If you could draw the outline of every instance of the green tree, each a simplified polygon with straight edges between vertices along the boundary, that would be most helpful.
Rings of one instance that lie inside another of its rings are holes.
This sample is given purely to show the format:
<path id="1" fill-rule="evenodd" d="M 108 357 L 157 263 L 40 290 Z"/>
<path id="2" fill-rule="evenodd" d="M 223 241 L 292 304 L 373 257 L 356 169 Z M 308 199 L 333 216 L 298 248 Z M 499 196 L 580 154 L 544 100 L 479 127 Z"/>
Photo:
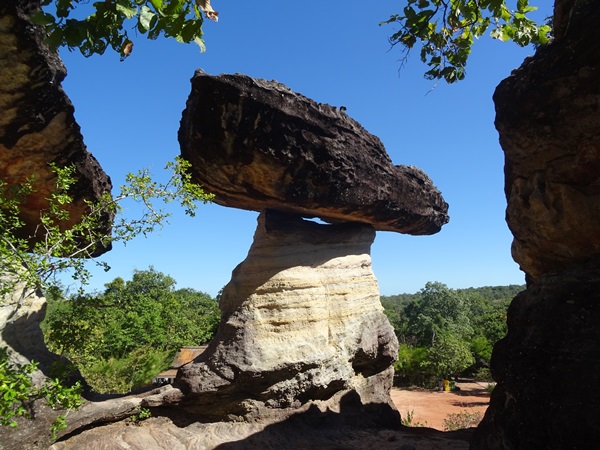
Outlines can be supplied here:
<path id="1" fill-rule="evenodd" d="M 86 267 L 87 261 L 94 261 L 106 270 L 111 269 L 106 263 L 96 260 L 94 256 L 98 248 L 105 248 L 116 242 L 127 242 L 139 235 L 146 235 L 164 226 L 168 221 L 170 215 L 164 211 L 163 206 L 173 202 L 179 202 L 189 216 L 194 216 L 199 202 L 208 203 L 214 196 L 204 192 L 201 187 L 191 182 L 191 176 L 188 171 L 190 163 L 178 158 L 173 162 L 168 163 L 166 169 L 172 173 L 167 183 L 157 183 L 146 169 L 126 176 L 126 183 L 114 197 L 107 193 L 97 202 L 87 201 L 89 211 L 76 223 L 66 230 L 63 224 L 69 222 L 70 216 L 68 206 L 73 200 L 72 189 L 76 182 L 74 165 L 62 168 L 51 165 L 56 174 L 56 189 L 50 194 L 48 210 L 40 211 L 40 221 L 36 234 L 26 239 L 16 237 L 26 225 L 20 215 L 20 205 L 29 201 L 35 185 L 33 178 L 12 187 L 0 179 L 0 265 L 0 273 L 5 274 L 0 280 L 1 293 L 11 292 L 17 283 L 24 283 L 32 289 L 46 290 L 56 283 L 55 275 L 61 272 L 70 272 L 75 280 L 84 285 L 88 282 L 90 274 Z M 138 217 L 126 217 L 123 213 L 123 203 L 132 201 L 143 206 Z M 106 226 L 107 222 L 112 222 L 112 228 Z"/>
<path id="2" fill-rule="evenodd" d="M 48 312 L 44 325 L 45 334 L 49 348 L 69 358 L 82 373 L 91 386 L 97 391 L 123 393 L 148 384 L 155 375 L 169 365 L 177 349 L 183 346 L 203 344 L 211 339 L 215 332 L 220 316 L 217 302 L 207 294 L 190 289 L 175 289 L 176 281 L 171 277 L 151 268 L 147 270 L 135 270 L 131 280 L 126 281 L 119 277 L 106 284 L 103 293 L 79 295 L 69 298 L 50 298 Z"/>
<path id="3" fill-rule="evenodd" d="M 445 334 L 451 334 L 465 340 L 473 331 L 468 316 L 468 307 L 465 297 L 440 282 L 430 282 L 420 291 L 420 300 L 412 305 L 408 312 L 411 323 L 409 328 L 419 344 L 426 346 L 434 346 L 440 335 Z"/>
<path id="4" fill-rule="evenodd" d="M 472 365 L 475 361 L 470 349 L 469 342 L 451 333 L 444 332 L 439 334 L 434 344 L 428 350 L 426 366 L 431 374 L 433 374 L 438 379 L 453 376 L 457 376 L 463 371 Z"/>
<path id="5" fill-rule="evenodd" d="M 443 79 L 450 84 L 465 78 L 467 61 L 475 40 L 484 35 L 491 27 L 490 36 L 503 41 L 513 41 L 521 47 L 529 44 L 542 45 L 550 40 L 551 27 L 547 24 L 540 25 L 531 19 L 531 13 L 538 8 L 529 4 L 529 0 L 506 1 L 502 0 L 408 0 L 401 14 L 394 14 L 382 24 L 395 24 L 399 29 L 390 38 L 391 45 L 400 45 L 404 50 L 404 59 L 415 46 L 420 46 L 420 59 L 429 67 L 424 76 L 429 79 Z M 508 5 L 516 3 L 512 9 Z"/>
<path id="6" fill-rule="evenodd" d="M 103 54 L 108 47 L 121 54 L 122 60 L 131 54 L 133 47 L 133 36 L 145 35 L 150 39 L 155 39 L 161 36 L 170 37 L 182 43 L 196 42 L 203 52 L 204 44 L 202 38 L 203 12 L 208 19 L 218 21 L 218 13 L 211 8 L 210 0 L 116 0 L 97 1 L 91 4 L 88 0 L 42 0 L 45 9 L 31 17 L 37 24 L 45 26 L 48 36 L 47 42 L 53 50 L 65 45 L 69 50 L 78 49 L 86 57 L 96 54 Z M 132 34 L 127 30 L 135 30 Z"/>
<path id="7" fill-rule="evenodd" d="M 506 314 L 509 303 L 516 294 L 524 289 L 524 285 L 494 286 L 452 290 L 440 282 L 429 283 L 418 293 L 381 297 L 386 313 L 396 332 L 400 343 L 399 358 L 395 365 L 397 381 L 404 383 L 423 384 L 431 384 L 443 376 L 460 373 L 473 374 L 483 372 L 489 365 L 493 345 L 506 334 Z"/>

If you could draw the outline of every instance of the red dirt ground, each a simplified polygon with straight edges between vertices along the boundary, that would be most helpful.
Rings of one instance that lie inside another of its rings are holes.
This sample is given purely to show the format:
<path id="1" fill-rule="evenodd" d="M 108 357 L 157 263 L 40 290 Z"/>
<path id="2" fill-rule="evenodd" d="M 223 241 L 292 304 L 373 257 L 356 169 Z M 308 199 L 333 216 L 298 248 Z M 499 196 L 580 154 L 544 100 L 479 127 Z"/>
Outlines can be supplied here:
<path id="1" fill-rule="evenodd" d="M 446 392 L 418 389 L 393 388 L 391 394 L 392 399 L 404 421 L 407 417 L 407 413 L 413 413 L 412 426 L 423 426 L 444 431 L 444 420 L 450 414 L 459 413 L 466 410 L 472 413 L 476 411 L 480 411 L 482 418 L 488 406 L 490 397 L 486 390 L 488 384 L 483 382 L 457 382 L 456 386 L 460 387 L 461 391 Z"/>

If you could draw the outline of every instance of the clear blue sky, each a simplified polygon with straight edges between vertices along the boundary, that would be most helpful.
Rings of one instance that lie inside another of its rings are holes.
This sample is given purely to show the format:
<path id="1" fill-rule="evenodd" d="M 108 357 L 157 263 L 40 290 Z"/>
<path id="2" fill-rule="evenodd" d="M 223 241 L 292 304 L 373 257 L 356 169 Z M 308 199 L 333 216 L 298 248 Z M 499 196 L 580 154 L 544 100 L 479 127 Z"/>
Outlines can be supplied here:
<path id="1" fill-rule="evenodd" d="M 387 38 L 395 28 L 378 24 L 400 9 L 404 2 L 327 1 L 316 4 L 274 1 L 213 0 L 213 8 L 219 12 L 219 23 L 204 22 L 206 53 L 200 54 L 196 45 L 181 45 L 170 39 L 137 40 L 131 57 L 121 63 L 116 53 L 84 59 L 79 53 L 60 52 L 69 73 L 63 85 L 75 106 L 75 113 L 88 147 L 117 185 L 122 184 L 126 173 L 147 167 L 159 174 L 166 163 L 180 153 L 176 134 L 190 88 L 189 80 L 198 67 L 211 74 L 236 73 L 282 82 L 293 90 L 322 103 L 347 106 L 347 113 L 383 142 L 394 163 L 420 166 L 432 179 L 450 205 L 450 222 L 435 236 L 417 237 L 379 231 L 372 249 L 373 266 L 383 295 L 418 291 L 429 281 L 439 281 L 453 288 L 524 283 L 524 276 L 510 256 L 511 235 L 504 221 L 503 158 L 495 129 L 492 96 L 495 86 L 533 52 L 533 48 L 520 49 L 515 45 L 482 38 L 475 46 L 465 82 L 450 86 L 425 80 L 417 52 L 411 55 L 407 65 L 399 72 L 400 49 L 390 49 Z M 90 289 L 103 289 L 103 284 L 118 276 L 129 279 L 134 269 L 147 269 L 149 265 L 176 278 L 179 287 L 189 287 L 215 295 L 229 281 L 233 268 L 245 258 L 255 229 L 257 213 L 204 205 L 193 220 L 177 210 L 169 225 L 152 237 L 117 246 L 103 258 L 113 267 L 107 274 L 97 270 Z"/>

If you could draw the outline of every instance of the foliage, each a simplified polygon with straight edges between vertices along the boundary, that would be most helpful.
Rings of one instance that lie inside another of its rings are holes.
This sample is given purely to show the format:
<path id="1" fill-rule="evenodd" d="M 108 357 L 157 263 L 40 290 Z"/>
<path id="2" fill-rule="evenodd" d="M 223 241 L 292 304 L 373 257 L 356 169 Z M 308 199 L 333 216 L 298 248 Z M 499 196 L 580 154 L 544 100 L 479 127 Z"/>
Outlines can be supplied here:
<path id="1" fill-rule="evenodd" d="M 48 199 L 48 208 L 40 212 L 39 224 L 34 234 L 27 239 L 19 238 L 26 226 L 20 215 L 20 208 L 35 190 L 35 180 L 31 178 L 11 187 L 0 179 L 0 272 L 11 276 L 0 279 L 0 293 L 9 293 L 19 281 L 34 289 L 47 290 L 56 284 L 54 276 L 61 272 L 71 272 L 74 279 L 83 285 L 88 282 L 90 274 L 86 267 L 87 260 L 91 259 L 106 270 L 111 269 L 106 263 L 94 260 L 94 256 L 101 248 L 105 248 L 115 242 L 127 242 L 140 234 L 146 235 L 167 224 L 169 215 L 160 208 L 159 202 L 165 204 L 177 201 L 183 206 L 187 214 L 193 216 L 198 202 L 210 202 L 213 196 L 204 192 L 201 187 L 192 183 L 189 171 L 190 163 L 179 158 L 165 167 L 172 173 L 170 179 L 164 184 L 152 180 L 147 170 L 128 174 L 119 194 L 113 198 L 109 193 L 105 193 L 98 202 L 86 201 L 88 210 L 75 225 L 64 226 L 71 220 L 67 205 L 75 199 L 71 192 L 76 182 L 74 166 L 61 167 L 50 165 L 57 176 L 55 187 Z M 127 200 L 137 202 L 144 207 L 139 217 L 130 218 L 124 217 L 122 203 Z M 112 231 L 106 224 L 114 217 Z"/>
<path id="2" fill-rule="evenodd" d="M 139 422 L 143 421 L 151 417 L 152 415 L 151 411 L 147 408 L 140 407 L 138 413 L 131 416 L 130 417 L 130 418 L 134 423 L 139 424 Z"/>
<path id="3" fill-rule="evenodd" d="M 489 364 L 493 345 L 506 334 L 506 310 L 511 299 L 525 287 L 516 285 L 461 289 L 453 290 L 440 283 L 428 283 L 419 293 L 382 297 L 385 312 L 394 328 L 400 343 L 398 359 L 395 365 L 396 381 L 405 384 L 432 386 L 443 377 L 454 375 L 485 375 L 489 380 Z"/>
<path id="4" fill-rule="evenodd" d="M 106 284 L 103 293 L 77 295 L 70 298 L 49 297 L 47 317 L 43 324 L 47 344 L 51 350 L 67 357 L 77 366 L 91 386 L 97 391 L 103 393 L 124 393 L 147 385 L 157 373 L 169 366 L 176 351 L 182 346 L 202 344 L 210 340 L 216 331 L 220 316 L 217 302 L 207 294 L 190 289 L 175 289 L 175 280 L 169 276 L 150 268 L 142 271 L 136 269 L 131 280 L 126 281 L 119 277 Z"/>
<path id="5" fill-rule="evenodd" d="M 57 416 L 51 427 L 51 436 L 54 440 L 58 431 L 66 428 L 66 418 L 69 411 L 78 408 L 83 402 L 81 397 L 82 387 L 79 381 L 70 387 L 57 378 L 53 379 L 47 379 L 41 387 L 34 386 L 31 379 L 31 374 L 37 370 L 37 363 L 33 361 L 23 365 L 10 364 L 6 348 L 1 348 L 0 353 L 0 425 L 4 426 L 17 427 L 17 417 L 30 417 L 33 409 L 33 404 L 36 400 L 43 399 L 47 405 L 55 409 L 62 409 L 67 411 Z"/>
<path id="6" fill-rule="evenodd" d="M 528 0 L 517 0 L 514 10 L 509 8 L 508 1 L 502 0 L 408 0 L 401 14 L 394 14 L 382 24 L 394 24 L 400 27 L 390 38 L 391 45 L 401 45 L 404 49 L 406 58 L 410 50 L 417 44 L 421 45 L 420 58 L 429 68 L 424 75 L 428 79 L 443 79 L 450 84 L 465 78 L 467 61 L 475 40 L 484 35 L 491 26 L 490 37 L 504 41 L 513 41 L 520 46 L 525 46 L 531 43 L 538 45 L 546 44 L 550 38 L 551 27 L 547 24 L 539 25 L 531 19 L 531 13 L 538 8 L 530 5 Z"/>
<path id="7" fill-rule="evenodd" d="M 476 411 L 471 411 L 465 410 L 458 413 L 449 414 L 447 418 L 443 420 L 444 431 L 453 431 L 457 430 L 464 429 L 476 426 L 480 423 L 483 418 L 482 412 Z"/>
<path id="8" fill-rule="evenodd" d="M 453 334 L 443 332 L 435 342 L 434 345 L 429 348 L 427 361 L 427 365 L 431 373 L 435 375 L 439 378 L 447 379 L 451 376 L 456 376 L 472 365 L 475 361 L 469 349 L 468 342 Z"/>
<path id="9" fill-rule="evenodd" d="M 173 352 L 156 350 L 149 347 L 141 347 L 120 358 L 110 357 L 106 358 L 100 357 L 96 358 L 73 356 L 83 376 L 95 392 L 106 394 L 123 394 L 131 392 L 149 385 L 154 377 L 168 366 L 173 358 Z"/>
<path id="10" fill-rule="evenodd" d="M 435 376 L 429 369 L 427 364 L 428 354 L 428 349 L 425 347 L 418 347 L 407 344 L 400 344 L 398 358 L 394 365 L 395 372 L 402 382 L 413 385 L 426 385 L 430 384 Z"/>
<path id="11" fill-rule="evenodd" d="M 461 338 L 468 336 L 473 333 L 468 315 L 468 305 L 464 296 L 438 282 L 430 282 L 421 290 L 419 300 L 407 306 L 406 313 L 410 321 L 409 331 L 417 340 L 418 344 L 423 345 L 434 346 L 439 339 L 441 333 L 452 334 Z"/>
<path id="12" fill-rule="evenodd" d="M 121 54 L 122 60 L 131 54 L 133 47 L 132 35 L 146 35 L 150 39 L 156 39 L 160 36 L 171 37 L 182 43 L 194 42 L 204 51 L 203 33 L 202 29 L 203 21 L 202 12 L 210 19 L 217 21 L 217 14 L 210 6 L 210 0 L 115 0 L 98 1 L 89 6 L 88 0 L 43 0 L 44 10 L 34 15 L 32 19 L 38 24 L 45 26 L 48 34 L 47 42 L 53 50 L 65 45 L 70 50 L 77 48 L 86 57 L 96 54 L 103 54 L 108 47 Z M 132 29 L 136 31 L 132 34 L 127 31 Z"/>
<path id="13" fill-rule="evenodd" d="M 414 409 L 410 409 L 412 410 L 407 410 L 405 415 L 403 415 L 401 419 L 401 423 L 403 426 L 412 427 L 427 427 L 428 425 L 427 421 L 423 422 L 415 422 L 414 419 Z"/>

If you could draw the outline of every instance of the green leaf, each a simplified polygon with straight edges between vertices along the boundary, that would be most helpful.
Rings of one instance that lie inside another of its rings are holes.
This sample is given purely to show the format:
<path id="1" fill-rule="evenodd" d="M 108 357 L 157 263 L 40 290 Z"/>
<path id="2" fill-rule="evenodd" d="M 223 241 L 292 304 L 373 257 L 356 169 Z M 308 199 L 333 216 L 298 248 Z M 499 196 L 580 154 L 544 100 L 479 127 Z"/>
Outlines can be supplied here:
<path id="1" fill-rule="evenodd" d="M 131 6 L 130 3 L 125 0 L 119 0 L 116 5 L 116 10 L 118 11 L 128 19 L 130 19 L 134 17 L 138 14 L 138 10 L 137 7 Z"/>
<path id="2" fill-rule="evenodd" d="M 55 23 L 55 18 L 51 14 L 42 12 L 43 11 L 39 11 L 30 16 L 31 21 L 35 24 L 43 26 L 47 26 Z"/>
<path id="3" fill-rule="evenodd" d="M 163 0 L 150 0 L 151 4 L 155 7 L 157 11 L 160 11 L 162 9 L 163 5 Z"/>
<path id="4" fill-rule="evenodd" d="M 156 14 L 147 6 L 141 6 L 140 13 L 138 23 L 138 27 L 143 34 L 153 27 L 153 22 L 156 22 L 157 18 Z"/>

